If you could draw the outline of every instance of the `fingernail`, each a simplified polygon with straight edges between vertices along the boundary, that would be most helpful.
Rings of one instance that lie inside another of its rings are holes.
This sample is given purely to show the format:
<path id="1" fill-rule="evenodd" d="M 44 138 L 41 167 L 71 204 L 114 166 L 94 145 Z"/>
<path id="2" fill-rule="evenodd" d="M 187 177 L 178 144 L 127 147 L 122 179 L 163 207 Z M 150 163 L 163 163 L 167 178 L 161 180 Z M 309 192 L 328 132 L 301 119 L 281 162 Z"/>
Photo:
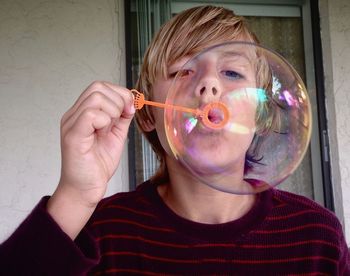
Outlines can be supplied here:
<path id="1" fill-rule="evenodd" d="M 134 105 L 135 104 L 132 104 L 130 110 L 131 114 L 134 114 L 136 111 Z"/>

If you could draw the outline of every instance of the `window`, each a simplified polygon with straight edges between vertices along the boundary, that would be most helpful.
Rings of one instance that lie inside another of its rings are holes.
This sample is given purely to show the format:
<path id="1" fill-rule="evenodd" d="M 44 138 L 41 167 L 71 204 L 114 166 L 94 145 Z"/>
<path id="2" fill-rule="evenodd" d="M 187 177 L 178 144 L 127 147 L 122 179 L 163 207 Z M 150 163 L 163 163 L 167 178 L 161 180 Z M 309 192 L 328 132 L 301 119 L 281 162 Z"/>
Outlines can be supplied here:
<path id="1" fill-rule="evenodd" d="M 325 168 L 323 152 L 320 139 L 325 130 L 319 129 L 319 120 L 326 120 L 322 115 L 326 113 L 319 109 L 320 95 L 316 95 L 314 49 L 310 1 L 299 1 L 295 0 L 277 1 L 254 1 L 194 1 L 168 0 L 164 1 L 158 0 L 132 0 L 126 6 L 126 17 L 128 28 L 127 32 L 130 49 L 128 66 L 130 87 L 135 83 L 144 51 L 156 30 L 173 15 L 193 6 L 208 4 L 222 6 L 235 11 L 235 13 L 246 17 L 250 26 L 257 35 L 263 45 L 280 53 L 295 67 L 306 84 L 313 107 L 313 132 L 308 152 L 302 163 L 292 176 L 279 186 L 280 188 L 304 195 L 332 209 L 331 203 L 325 202 L 324 186 L 331 186 L 324 172 Z M 151 149 L 134 126 L 130 132 L 129 156 L 130 162 L 130 184 L 132 188 L 139 183 L 149 178 L 157 167 L 157 161 Z M 303 185 L 295 185 L 295 183 L 303 183 Z"/>

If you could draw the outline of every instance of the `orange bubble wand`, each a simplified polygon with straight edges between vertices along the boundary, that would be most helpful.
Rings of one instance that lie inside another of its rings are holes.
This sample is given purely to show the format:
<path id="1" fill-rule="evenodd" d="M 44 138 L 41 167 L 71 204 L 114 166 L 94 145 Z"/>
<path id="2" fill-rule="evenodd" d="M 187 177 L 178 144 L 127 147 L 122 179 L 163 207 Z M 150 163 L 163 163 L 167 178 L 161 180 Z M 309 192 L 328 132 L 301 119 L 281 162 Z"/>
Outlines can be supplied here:
<path id="1" fill-rule="evenodd" d="M 197 117 L 201 118 L 205 126 L 214 129 L 219 129 L 224 127 L 227 123 L 229 119 L 229 113 L 228 109 L 224 103 L 220 102 L 212 102 L 205 105 L 203 109 L 194 109 L 176 105 L 172 105 L 153 101 L 145 100 L 144 96 L 145 95 L 134 89 L 131 90 L 134 97 L 134 107 L 138 110 L 142 109 L 144 105 L 148 105 L 157 107 L 162 108 L 171 109 L 179 111 L 193 114 Z M 222 121 L 213 123 L 209 118 L 209 114 L 212 109 L 218 109 L 222 112 L 223 116 Z"/>

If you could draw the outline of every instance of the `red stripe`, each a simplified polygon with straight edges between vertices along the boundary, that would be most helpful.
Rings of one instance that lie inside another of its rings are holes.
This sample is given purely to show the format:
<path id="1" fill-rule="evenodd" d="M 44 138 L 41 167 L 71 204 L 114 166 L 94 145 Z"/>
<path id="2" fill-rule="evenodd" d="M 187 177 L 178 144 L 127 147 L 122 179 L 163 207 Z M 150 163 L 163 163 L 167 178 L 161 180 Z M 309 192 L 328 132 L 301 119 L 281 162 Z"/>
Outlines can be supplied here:
<path id="1" fill-rule="evenodd" d="M 301 198 L 294 196 L 292 194 L 289 196 L 287 195 L 288 198 L 293 200 L 295 202 L 294 205 L 296 202 L 300 202 L 299 203 L 312 209 L 315 209 L 315 205 L 316 206 L 314 202 L 307 199 Z M 276 198 L 275 196 L 274 198 Z"/>
<path id="2" fill-rule="evenodd" d="M 133 221 L 121 219 L 108 219 L 104 220 L 100 220 L 96 221 L 92 224 L 93 226 L 102 224 L 111 223 L 123 223 L 130 224 L 138 226 L 142 228 L 154 230 L 165 232 L 174 232 L 174 230 L 166 228 L 162 228 L 158 227 L 150 226 L 138 223 Z"/>
<path id="3" fill-rule="evenodd" d="M 186 245 L 162 242 L 146 239 L 142 237 L 138 236 L 122 235 L 114 235 L 110 234 L 112 235 L 107 235 L 97 238 L 97 241 L 100 241 L 104 239 L 123 239 L 136 240 L 151 244 L 169 247 L 176 248 L 195 248 L 218 247 L 233 248 L 237 247 L 237 244 L 231 243 L 218 244 L 210 243 L 211 244 Z M 325 241 L 319 240 L 311 240 L 307 241 L 302 241 L 290 243 L 278 244 L 269 244 L 271 245 L 261 244 L 242 245 L 239 247 L 247 249 L 253 248 L 257 249 L 280 248 L 284 248 L 302 245 L 307 244 L 322 244 L 339 249 L 339 247 L 334 244 Z"/>
<path id="4" fill-rule="evenodd" d="M 151 217 L 155 218 L 156 216 L 152 214 L 136 210 L 123 206 L 117 205 L 111 205 L 104 207 L 104 209 L 111 208 L 120 209 L 132 212 L 133 213 L 139 214 L 142 215 Z"/>
<path id="5" fill-rule="evenodd" d="M 116 268 L 114 269 L 110 269 L 98 272 L 93 275 L 101 275 L 113 273 L 136 273 L 144 275 L 158 276 L 161 274 L 142 270 L 132 269 L 120 269 Z M 285 276 L 316 276 L 314 275 L 321 276 L 325 276 L 329 275 L 329 274 L 318 272 L 315 272 L 313 273 L 292 274 L 288 274 Z M 168 273 L 167 273 L 166 275 L 172 275 Z"/>
<path id="6" fill-rule="evenodd" d="M 280 204 L 286 205 L 286 203 L 278 197 L 275 195 L 274 195 L 273 199 L 279 203 Z"/>
<path id="7" fill-rule="evenodd" d="M 266 217 L 267 220 L 280 220 L 289 218 L 301 215 L 307 213 L 318 213 L 314 210 L 306 210 L 298 212 L 283 216 L 276 216 L 270 217 Z"/>
<path id="8" fill-rule="evenodd" d="M 308 241 L 303 241 L 287 243 L 273 244 L 255 244 L 243 245 L 239 245 L 240 248 L 251 249 L 260 249 L 279 248 L 285 248 L 297 246 L 307 244 L 312 244 L 310 243 L 317 244 L 323 244 L 338 249 L 340 248 L 336 245 L 322 240 L 306 240 Z M 237 244 L 200 244 L 193 247 L 201 247 L 199 248 L 208 247 L 237 247 Z"/>
<path id="9" fill-rule="evenodd" d="M 274 209 L 279 208 L 281 208 L 287 206 L 287 204 L 286 203 L 282 203 L 280 204 L 275 206 Z"/>
<path id="10" fill-rule="evenodd" d="M 161 273 L 156 273 L 144 271 L 145 270 L 128 269 L 110 269 L 95 273 L 95 275 L 102 275 L 112 273 L 123 273 L 121 272 L 128 273 L 135 273 L 145 275 L 150 275 L 155 276 L 155 275 L 159 276 L 160 274 Z M 167 273 L 166 275 L 171 275 Z"/>
<path id="11" fill-rule="evenodd" d="M 309 241 L 304 241 L 289 243 L 280 244 L 260 245 L 243 245 L 240 247 L 245 248 L 254 248 L 258 249 L 277 248 L 283 248 L 296 246 L 313 243 L 316 244 L 322 244 L 327 245 L 334 248 L 338 249 L 340 248 L 336 245 L 325 241 L 319 240 L 307 240 Z"/>
<path id="12" fill-rule="evenodd" d="M 321 224 L 308 224 L 302 226 L 294 227 L 286 229 L 272 230 L 256 230 L 251 232 L 251 233 L 262 234 L 267 234 L 284 233 L 289 232 L 302 230 L 302 229 L 314 227 L 317 228 L 324 228 L 329 230 L 337 234 L 337 235 L 339 234 L 338 231 L 331 227 Z"/>
<path id="13" fill-rule="evenodd" d="M 313 275 L 322 276 L 329 276 L 329 274 L 318 272 L 311 272 L 313 273 L 309 273 L 295 274 L 288 274 L 285 276 L 315 276 Z"/>
<path id="14" fill-rule="evenodd" d="M 282 259 L 260 260 L 256 260 L 234 259 L 230 260 L 214 258 L 213 259 L 209 258 L 202 259 L 198 260 L 180 259 L 167 258 L 163 257 L 152 256 L 147 254 L 130 252 L 119 252 L 111 251 L 103 254 L 103 256 L 117 256 L 115 255 L 123 256 L 121 255 L 128 256 L 136 256 L 141 257 L 147 259 L 165 262 L 172 263 L 200 264 L 203 263 L 225 263 L 248 264 L 274 264 L 279 263 L 298 262 L 310 260 L 323 260 L 335 263 L 337 264 L 338 262 L 337 260 L 321 256 L 311 256 L 291 258 Z"/>
<path id="15" fill-rule="evenodd" d="M 323 260 L 335 263 L 336 265 L 338 262 L 338 261 L 334 259 L 321 256 L 306 256 L 308 257 L 303 257 L 291 258 L 283 259 L 263 260 L 258 260 L 254 261 L 250 260 L 232 260 L 235 262 L 237 261 L 238 263 L 243 264 L 273 264 L 280 263 L 297 262 L 311 260 Z"/>
<path id="16" fill-rule="evenodd" d="M 101 203 L 96 210 L 102 210 L 107 206 L 108 206 L 109 203 L 114 201 L 117 200 L 125 198 L 128 198 L 130 195 L 127 193 L 117 193 L 115 194 L 111 197 L 102 202 Z"/>
<path id="17" fill-rule="evenodd" d="M 149 200 L 146 200 L 142 198 L 137 200 L 139 201 L 138 202 L 146 206 L 152 206 L 153 204 L 152 202 L 151 204 Z"/>
<path id="18" fill-rule="evenodd" d="M 175 244 L 162 242 L 146 239 L 139 236 L 121 235 L 114 235 L 110 234 L 112 235 L 106 235 L 96 239 L 99 241 L 105 239 L 124 239 L 137 240 L 152 244 L 163 246 L 165 246 L 177 248 L 190 248 L 190 246 L 186 245 Z"/>
<path id="19" fill-rule="evenodd" d="M 199 261 L 197 260 L 180 259 L 176 259 L 160 257 L 152 256 L 147 254 L 131 252 L 122 252 L 116 251 L 118 252 L 112 251 L 102 254 L 102 256 L 117 256 L 115 255 L 124 256 L 135 256 L 142 257 L 146 259 L 161 261 L 165 262 L 176 263 L 186 263 L 190 264 L 195 263 L 199 263 Z"/>

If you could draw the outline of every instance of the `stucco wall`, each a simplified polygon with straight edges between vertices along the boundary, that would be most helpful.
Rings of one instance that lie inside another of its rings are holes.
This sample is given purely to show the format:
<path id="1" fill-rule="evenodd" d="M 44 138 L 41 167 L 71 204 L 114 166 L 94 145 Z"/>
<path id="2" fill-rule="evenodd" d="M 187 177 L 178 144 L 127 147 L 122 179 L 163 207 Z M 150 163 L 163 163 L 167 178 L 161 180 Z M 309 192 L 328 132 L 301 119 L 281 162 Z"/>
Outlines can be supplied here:
<path id="1" fill-rule="evenodd" d="M 125 85 L 124 19 L 122 1 L 104 0 L 76 0 L 72 1 L 54 0 L 47 1 L 33 0 L 20 1 L 0 0 L 0 203 L 0 242 L 9 235 L 40 199 L 44 195 L 52 193 L 58 183 L 60 170 L 59 124 L 61 116 L 74 102 L 83 89 L 94 80 L 106 80 Z M 128 188 L 127 161 L 127 150 L 116 175 L 111 181 L 109 192 L 124 190 Z"/>
<path id="2" fill-rule="evenodd" d="M 324 60 L 325 82 L 327 111 L 330 139 L 331 158 L 333 185 L 336 199 L 335 203 L 338 210 L 342 209 L 344 216 L 344 224 L 348 243 L 350 246 L 350 141 L 350 41 L 350 2 L 347 0 L 320 0 L 320 12 L 322 39 Z"/>
<path id="3" fill-rule="evenodd" d="M 60 168 L 59 126 L 60 118 L 86 86 L 95 79 L 106 80 L 125 85 L 124 20 L 122 0 L 52 0 L 48 1 L 34 0 L 18 1 L 0 0 L 0 241 L 7 237 L 28 213 L 43 195 L 52 193 L 58 183 Z M 333 182 L 336 200 L 336 212 L 345 225 L 347 240 L 350 243 L 350 111 L 350 7 L 348 0 L 320 0 L 321 28 L 324 60 L 327 112 L 329 129 Z M 111 180 L 109 193 L 128 189 L 127 165 L 127 151 L 115 177 Z"/>

